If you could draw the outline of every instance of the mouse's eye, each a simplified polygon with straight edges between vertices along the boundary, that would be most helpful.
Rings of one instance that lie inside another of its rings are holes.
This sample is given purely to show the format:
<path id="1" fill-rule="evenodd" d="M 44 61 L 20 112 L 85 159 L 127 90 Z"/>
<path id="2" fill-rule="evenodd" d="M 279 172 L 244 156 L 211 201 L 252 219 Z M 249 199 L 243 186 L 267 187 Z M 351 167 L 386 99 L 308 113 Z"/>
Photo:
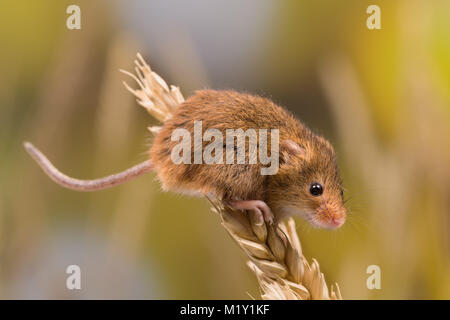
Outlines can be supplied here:
<path id="1" fill-rule="evenodd" d="M 314 196 L 318 196 L 322 195 L 323 191 L 323 188 L 321 184 L 317 183 L 312 183 L 310 187 L 310 193 Z"/>

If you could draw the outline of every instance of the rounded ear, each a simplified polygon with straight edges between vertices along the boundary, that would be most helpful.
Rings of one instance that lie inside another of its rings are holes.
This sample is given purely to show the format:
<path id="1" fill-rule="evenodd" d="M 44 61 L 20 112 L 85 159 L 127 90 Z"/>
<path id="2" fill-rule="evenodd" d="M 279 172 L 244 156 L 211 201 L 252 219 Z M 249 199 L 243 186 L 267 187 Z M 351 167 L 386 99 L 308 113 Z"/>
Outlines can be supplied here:
<path id="1" fill-rule="evenodd" d="M 294 158 L 300 158 L 304 159 L 306 156 L 306 151 L 304 147 L 289 139 L 288 139 L 281 141 L 279 151 L 280 149 L 280 164 L 287 163 L 289 163 L 290 160 Z"/>

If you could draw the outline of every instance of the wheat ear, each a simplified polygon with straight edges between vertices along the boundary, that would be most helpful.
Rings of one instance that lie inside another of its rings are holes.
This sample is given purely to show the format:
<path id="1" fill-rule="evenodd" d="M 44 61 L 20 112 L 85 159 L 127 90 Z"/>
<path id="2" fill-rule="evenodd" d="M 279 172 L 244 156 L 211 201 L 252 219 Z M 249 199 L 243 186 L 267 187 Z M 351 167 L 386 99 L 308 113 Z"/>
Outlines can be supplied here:
<path id="1" fill-rule="evenodd" d="M 258 225 L 252 211 L 245 214 L 225 206 L 219 201 L 207 198 L 221 218 L 223 227 L 249 257 L 248 265 L 255 274 L 261 289 L 261 299 L 278 300 L 331 299 L 338 300 L 342 299 L 339 287 L 337 283 L 329 289 L 320 270 L 318 262 L 314 259 L 310 265 L 303 255 L 294 220 L 290 218 L 276 225 L 270 225 L 266 224 Z M 120 70 L 134 79 L 139 84 L 139 89 L 133 89 L 124 81 L 125 87 L 137 97 L 138 103 L 157 119 L 163 122 L 170 118 L 177 106 L 184 101 L 183 95 L 178 87 L 170 86 L 146 64 L 142 56 L 138 53 L 135 69 L 137 76 L 126 71 Z M 154 135 L 159 132 L 160 127 L 150 127 L 149 129 Z"/>

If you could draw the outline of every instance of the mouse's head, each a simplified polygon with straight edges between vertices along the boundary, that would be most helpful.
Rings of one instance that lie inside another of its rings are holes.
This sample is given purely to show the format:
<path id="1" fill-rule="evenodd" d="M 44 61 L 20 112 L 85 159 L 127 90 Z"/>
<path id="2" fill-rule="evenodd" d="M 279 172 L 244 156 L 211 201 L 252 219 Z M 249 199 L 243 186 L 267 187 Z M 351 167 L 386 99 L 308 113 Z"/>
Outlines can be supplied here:
<path id="1" fill-rule="evenodd" d="M 269 195 L 271 204 L 283 215 L 300 215 L 310 222 L 313 226 L 334 229 L 342 226 L 346 218 L 346 209 L 344 205 L 342 183 L 337 165 L 335 153 L 330 143 L 324 139 L 308 132 L 309 138 L 306 143 L 298 143 L 291 140 L 284 140 L 280 142 L 280 167 L 278 173 L 270 178 Z"/>

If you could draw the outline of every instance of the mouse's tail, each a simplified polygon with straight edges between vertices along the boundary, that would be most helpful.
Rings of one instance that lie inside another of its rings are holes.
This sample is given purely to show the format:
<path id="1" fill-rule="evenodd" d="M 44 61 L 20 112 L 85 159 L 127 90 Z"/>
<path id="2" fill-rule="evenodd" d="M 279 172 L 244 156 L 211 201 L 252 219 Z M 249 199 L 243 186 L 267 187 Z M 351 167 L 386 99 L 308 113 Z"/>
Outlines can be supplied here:
<path id="1" fill-rule="evenodd" d="M 144 174 L 150 171 L 153 167 L 150 160 L 145 161 L 119 173 L 110 175 L 102 178 L 90 180 L 82 180 L 73 178 L 66 175 L 59 171 L 48 159 L 48 158 L 29 142 L 25 142 L 24 147 L 31 156 L 51 179 L 60 185 L 67 188 L 78 191 L 95 191 L 110 188 L 131 180 Z"/>
<path id="2" fill-rule="evenodd" d="M 136 75 L 122 70 L 121 71 L 134 79 L 140 88 L 134 89 L 124 82 L 125 87 L 136 96 L 138 103 L 142 106 L 155 118 L 163 123 L 170 118 L 177 107 L 184 102 L 184 98 L 179 88 L 173 85 L 169 86 L 159 75 L 152 71 L 150 67 L 144 60 L 139 53 L 135 62 L 135 69 Z M 27 151 L 43 170 L 53 181 L 67 188 L 79 191 L 93 191 L 105 189 L 118 185 L 131 180 L 153 169 L 150 159 L 130 168 L 122 172 L 98 179 L 90 180 L 81 180 L 70 177 L 62 173 L 35 147 L 30 142 L 25 142 L 24 146 Z M 159 133 L 161 126 L 156 126 L 147 128 L 155 135 Z"/>

